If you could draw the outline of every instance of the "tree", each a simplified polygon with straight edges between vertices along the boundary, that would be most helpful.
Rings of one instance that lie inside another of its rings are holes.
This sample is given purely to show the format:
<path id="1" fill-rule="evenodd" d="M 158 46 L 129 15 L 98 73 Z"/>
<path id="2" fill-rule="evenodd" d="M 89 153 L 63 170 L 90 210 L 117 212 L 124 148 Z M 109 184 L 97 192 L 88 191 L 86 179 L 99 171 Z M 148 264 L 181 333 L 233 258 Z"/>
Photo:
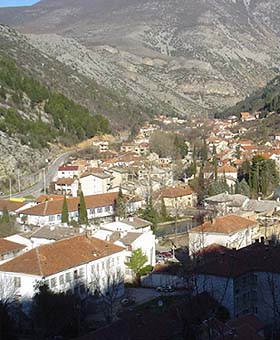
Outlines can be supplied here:
<path id="1" fill-rule="evenodd" d="M 129 262 L 126 263 L 127 267 L 132 270 L 136 278 L 136 282 L 140 283 L 140 275 L 139 275 L 142 268 L 143 268 L 146 263 L 148 259 L 146 255 L 144 254 L 143 253 L 141 249 L 140 248 L 133 251 Z"/>
<path id="2" fill-rule="evenodd" d="M 3 223 L 8 223 L 10 222 L 10 218 L 9 213 L 7 207 L 4 207 L 2 212 L 1 221 Z"/>
<path id="3" fill-rule="evenodd" d="M 62 223 L 67 223 L 68 225 L 69 221 L 69 215 L 67 201 L 66 196 L 64 196 L 64 198 L 62 210 L 62 220 L 61 218 Z"/>
<path id="4" fill-rule="evenodd" d="M 78 297 L 71 294 L 57 293 L 52 292 L 46 284 L 38 284 L 37 291 L 32 301 L 31 316 L 34 326 L 34 330 L 38 338 L 42 339 L 51 338 L 55 336 L 61 336 L 68 338 L 75 336 L 78 336 L 80 324 L 80 300 Z"/>
<path id="5" fill-rule="evenodd" d="M 163 197 L 161 200 L 161 206 L 160 213 L 161 219 L 162 217 L 165 221 L 166 219 L 168 216 L 168 215 L 165 203 Z"/>
<path id="6" fill-rule="evenodd" d="M 141 217 L 146 220 L 150 221 L 152 223 L 152 227 L 153 231 L 156 229 L 158 221 L 158 214 L 156 210 L 153 206 L 152 202 L 150 201 L 147 205 L 143 212 L 141 213 Z"/>
<path id="7" fill-rule="evenodd" d="M 121 187 L 120 186 L 119 191 L 117 197 L 115 201 L 115 215 L 120 218 L 125 218 L 126 216 L 126 205 L 125 198 L 122 191 Z"/>
<path id="8" fill-rule="evenodd" d="M 80 200 L 78 208 L 78 215 L 79 223 L 82 224 L 88 224 L 88 218 L 86 206 L 85 199 L 82 191 L 80 191 Z"/>

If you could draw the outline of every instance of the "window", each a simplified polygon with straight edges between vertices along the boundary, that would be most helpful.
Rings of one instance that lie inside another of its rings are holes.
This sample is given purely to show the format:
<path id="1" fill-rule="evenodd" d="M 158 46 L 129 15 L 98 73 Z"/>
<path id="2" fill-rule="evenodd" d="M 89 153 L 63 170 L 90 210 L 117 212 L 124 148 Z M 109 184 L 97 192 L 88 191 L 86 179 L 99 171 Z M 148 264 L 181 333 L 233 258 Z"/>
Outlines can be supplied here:
<path id="1" fill-rule="evenodd" d="M 70 282 L 71 280 L 71 273 L 69 272 L 67 273 L 66 274 L 66 282 Z"/>
<path id="2" fill-rule="evenodd" d="M 45 280 L 44 283 L 45 285 L 49 287 L 49 280 Z"/>
<path id="3" fill-rule="evenodd" d="M 61 215 L 57 215 L 57 220 L 61 221 L 59 220 L 61 220 Z"/>
<path id="4" fill-rule="evenodd" d="M 100 267 L 99 269 L 99 262 L 98 264 L 97 262 L 96 267 L 97 272 L 99 272 Z"/>
<path id="5" fill-rule="evenodd" d="M 21 286 L 21 277 L 14 277 L 14 284 L 15 288 L 20 288 Z"/>
<path id="6" fill-rule="evenodd" d="M 49 222 L 51 222 L 55 221 L 55 217 L 56 216 L 52 215 L 50 216 L 49 217 Z"/>
<path id="7" fill-rule="evenodd" d="M 59 284 L 62 285 L 64 284 L 64 275 L 60 275 L 59 278 Z"/>
<path id="8" fill-rule="evenodd" d="M 79 275 L 80 277 L 84 277 L 85 274 L 84 269 L 85 268 L 80 268 L 79 271 Z"/>
<path id="9" fill-rule="evenodd" d="M 106 212 L 110 212 L 110 208 L 112 208 L 110 206 L 106 206 L 105 209 Z"/>
<path id="10" fill-rule="evenodd" d="M 103 212 L 103 208 L 101 207 L 99 208 L 97 208 L 97 213 L 102 213 Z"/>
<path id="11" fill-rule="evenodd" d="M 94 208 L 90 208 L 89 213 L 91 214 L 89 215 L 94 215 L 95 211 L 95 209 Z"/>
<path id="12" fill-rule="evenodd" d="M 74 279 L 78 279 L 78 270 L 74 270 Z"/>
<path id="13" fill-rule="evenodd" d="M 53 288 L 57 286 L 57 279 L 56 278 L 52 278 L 51 281 L 51 288 Z"/>
<path id="14" fill-rule="evenodd" d="M 103 260 L 102 265 L 102 270 L 106 269 L 105 268 L 105 264 Z"/>

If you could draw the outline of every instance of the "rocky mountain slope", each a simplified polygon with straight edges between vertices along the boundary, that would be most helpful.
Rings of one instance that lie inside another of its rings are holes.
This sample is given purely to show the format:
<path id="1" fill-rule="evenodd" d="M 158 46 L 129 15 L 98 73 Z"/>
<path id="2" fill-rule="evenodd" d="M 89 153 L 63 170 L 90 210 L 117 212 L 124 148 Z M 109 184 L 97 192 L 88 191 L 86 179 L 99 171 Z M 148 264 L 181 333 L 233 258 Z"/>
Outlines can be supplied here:
<path id="1" fill-rule="evenodd" d="M 158 111 L 174 112 L 183 114 L 194 113 L 200 114 L 212 112 L 232 105 L 257 88 L 263 86 L 278 73 L 279 60 L 280 10 L 279 1 L 264 0 L 114 0 L 43 0 L 29 8 L 1 9 L 0 21 L 10 24 L 27 34 L 31 44 L 73 69 L 83 76 L 107 87 L 124 93 L 137 103 L 156 107 Z"/>

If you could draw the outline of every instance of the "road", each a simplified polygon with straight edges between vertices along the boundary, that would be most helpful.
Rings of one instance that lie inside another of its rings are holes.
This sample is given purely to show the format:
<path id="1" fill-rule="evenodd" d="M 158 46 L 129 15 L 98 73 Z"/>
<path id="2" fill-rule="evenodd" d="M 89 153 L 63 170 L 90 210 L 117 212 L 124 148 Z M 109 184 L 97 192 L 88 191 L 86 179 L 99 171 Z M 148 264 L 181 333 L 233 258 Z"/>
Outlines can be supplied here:
<path id="1" fill-rule="evenodd" d="M 68 152 L 62 154 L 57 157 L 48 167 L 45 175 L 46 185 L 47 188 L 56 174 L 57 171 L 59 166 L 65 162 L 69 157 L 71 155 L 72 151 L 68 151 Z M 42 190 L 44 186 L 44 179 L 43 177 L 40 181 L 31 187 L 20 192 L 12 194 L 12 197 L 22 197 L 31 195 L 35 197 L 39 196 L 42 192 Z M 9 198 L 9 195 L 7 195 L 0 198 L 6 199 L 4 198 Z"/>

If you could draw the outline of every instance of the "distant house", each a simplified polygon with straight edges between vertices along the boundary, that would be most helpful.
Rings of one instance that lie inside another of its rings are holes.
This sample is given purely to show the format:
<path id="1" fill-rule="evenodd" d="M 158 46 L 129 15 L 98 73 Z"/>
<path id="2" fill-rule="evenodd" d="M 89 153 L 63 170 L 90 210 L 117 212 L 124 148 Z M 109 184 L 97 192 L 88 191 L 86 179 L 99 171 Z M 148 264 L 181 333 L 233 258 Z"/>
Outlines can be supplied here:
<path id="1" fill-rule="evenodd" d="M 26 204 L 26 202 L 24 201 L 18 201 L 8 200 L 4 199 L 6 200 L 0 200 L 0 217 L 6 209 L 10 215 L 15 215 L 17 211 L 23 208 Z"/>
<path id="2" fill-rule="evenodd" d="M 182 209 L 195 206 L 197 201 L 197 196 L 195 192 L 188 186 L 183 186 L 185 185 L 179 186 L 180 185 L 177 186 L 167 187 L 157 192 L 155 195 L 157 201 L 159 204 L 163 198 L 166 208 L 171 209 Z"/>
<path id="3" fill-rule="evenodd" d="M 70 291 L 76 294 L 85 295 L 89 289 L 93 294 L 97 290 L 105 293 L 113 277 L 118 277 L 119 282 L 118 291 L 119 296 L 124 292 L 123 280 L 125 256 L 125 251 L 122 247 L 91 237 L 82 235 L 73 237 L 35 248 L 5 263 L 0 266 L 0 274 L 1 284 L 5 287 L 13 285 L 16 291 L 18 298 L 23 299 L 32 298 L 35 293 L 36 285 L 42 283 L 46 283 L 53 292 L 66 292 Z"/>
<path id="4" fill-rule="evenodd" d="M 219 216 L 223 216 L 229 214 L 235 213 L 242 209 L 243 205 L 244 207 L 245 202 L 249 201 L 249 198 L 246 196 L 238 194 L 229 194 L 227 192 L 216 195 L 205 198 L 204 202 L 205 208 L 211 210 L 216 214 Z"/>
<path id="5" fill-rule="evenodd" d="M 55 188 L 55 192 L 59 195 L 65 195 L 70 196 L 77 197 L 79 185 L 78 179 L 77 178 L 67 177 L 60 177 L 62 178 L 58 178 L 56 182 L 54 184 Z"/>
<path id="6" fill-rule="evenodd" d="M 93 143 L 93 147 L 99 148 L 98 149 L 100 153 L 107 152 L 109 149 L 109 143 L 108 141 L 104 141 L 98 140 L 100 141 L 94 141 Z"/>
<path id="7" fill-rule="evenodd" d="M 258 222 L 236 215 L 227 215 L 208 221 L 204 222 L 202 225 L 195 227 L 189 230 L 189 250 L 190 254 L 194 254 L 201 249 L 206 247 L 214 243 L 230 248 L 234 248 L 238 249 L 249 245 L 253 243 L 258 234 L 259 228 Z"/>
<path id="8" fill-rule="evenodd" d="M 19 212 L 18 222 L 22 222 L 24 218 L 27 224 L 37 225 L 41 226 L 53 224 L 61 224 L 61 219 L 63 203 L 63 199 L 59 200 L 52 200 L 41 203 Z M 115 213 L 115 203 L 118 193 L 114 192 L 114 193 L 99 194 L 95 195 L 85 196 L 85 201 L 88 215 L 88 219 L 97 219 L 100 221 L 111 221 Z M 80 199 L 79 197 L 69 197 L 67 200 L 69 215 L 69 220 L 78 221 L 79 212 L 78 214 Z M 136 196 L 129 199 L 126 205 L 127 213 L 135 213 L 142 205 L 142 200 Z"/>
<path id="9" fill-rule="evenodd" d="M 93 173 L 85 173 L 81 175 L 79 180 L 82 192 L 87 196 L 97 194 L 103 194 L 108 192 L 111 187 L 111 177 L 110 175 L 103 172 L 95 172 Z"/>
<path id="10" fill-rule="evenodd" d="M 2 238 L 0 240 L 0 264 L 4 263 L 4 262 L 8 261 L 22 253 L 23 251 L 26 247 L 25 245 L 10 241 L 6 239 Z"/>
<path id="11" fill-rule="evenodd" d="M 63 165 L 58 168 L 58 178 L 69 178 L 78 177 L 80 173 L 78 165 Z"/>

